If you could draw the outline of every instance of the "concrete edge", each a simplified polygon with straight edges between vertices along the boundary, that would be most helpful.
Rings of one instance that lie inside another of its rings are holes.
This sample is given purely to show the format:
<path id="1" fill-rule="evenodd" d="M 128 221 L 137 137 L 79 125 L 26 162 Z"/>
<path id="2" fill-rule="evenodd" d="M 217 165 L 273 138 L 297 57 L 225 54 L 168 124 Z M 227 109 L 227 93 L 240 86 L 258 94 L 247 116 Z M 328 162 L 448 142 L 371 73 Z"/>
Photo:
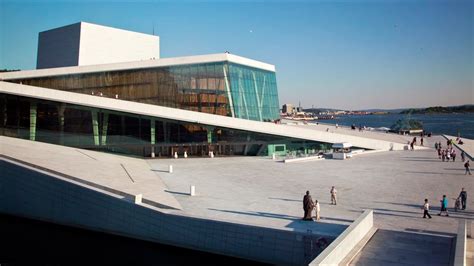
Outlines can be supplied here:
<path id="1" fill-rule="evenodd" d="M 47 168 L 30 163 L 19 159 L 8 156 L 4 154 L 0 154 L 0 160 L 3 160 L 12 162 L 29 167 L 38 171 L 40 171 L 60 177 L 64 180 L 83 186 L 94 189 L 94 190 L 108 193 L 109 195 L 113 195 L 121 197 L 125 200 L 131 201 L 137 196 L 105 186 L 101 185 L 88 181 L 72 176 L 63 173 Z M 158 202 L 143 198 L 141 203 L 148 205 L 154 209 L 162 212 L 172 210 L 179 210 L 174 207 L 162 204 Z"/>
<path id="2" fill-rule="evenodd" d="M 458 149 L 464 152 L 468 158 L 472 161 L 474 161 L 474 159 L 473 155 L 470 154 L 464 150 L 461 146 L 456 143 L 452 144 Z M 442 134 L 441 136 L 447 140 L 450 140 L 451 138 L 447 136 L 449 135 Z"/>
<path id="3" fill-rule="evenodd" d="M 350 265 L 350 264 L 354 259 L 363 249 L 366 245 L 372 238 L 378 230 L 378 228 L 374 227 L 372 227 L 366 235 L 349 253 L 341 262 L 340 264 L 343 265 Z"/>
<path id="4" fill-rule="evenodd" d="M 341 263 L 364 237 L 366 236 L 373 227 L 373 210 L 365 210 L 363 214 L 358 217 L 349 227 L 326 248 L 321 254 L 312 261 L 309 265 L 337 265 Z"/>
<path id="5" fill-rule="evenodd" d="M 456 244 L 454 258 L 454 266 L 465 266 L 466 264 L 466 252 L 467 238 L 466 240 L 467 234 L 467 224 L 465 219 L 461 219 L 460 218 L 459 223 L 458 231 L 456 239 Z"/>

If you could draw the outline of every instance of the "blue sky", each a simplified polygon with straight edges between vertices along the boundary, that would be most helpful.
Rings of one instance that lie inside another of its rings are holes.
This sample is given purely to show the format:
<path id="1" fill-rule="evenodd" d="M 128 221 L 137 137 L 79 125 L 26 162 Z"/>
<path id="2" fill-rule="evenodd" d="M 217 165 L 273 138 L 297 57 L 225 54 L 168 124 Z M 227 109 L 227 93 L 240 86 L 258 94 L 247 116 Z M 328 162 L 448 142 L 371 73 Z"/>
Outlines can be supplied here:
<path id="1" fill-rule="evenodd" d="M 151 34 L 154 27 L 161 43 L 161 57 L 185 56 L 229 51 L 236 54 L 276 65 L 280 104 L 301 102 L 304 107 L 328 107 L 348 109 L 418 107 L 438 105 L 474 104 L 474 54 L 473 50 L 474 20 L 474 1 L 397 1 L 391 0 L 349 1 L 128 1 L 13 1 L 0 0 L 0 69 L 35 69 L 38 32 L 57 27 L 82 21 Z"/>

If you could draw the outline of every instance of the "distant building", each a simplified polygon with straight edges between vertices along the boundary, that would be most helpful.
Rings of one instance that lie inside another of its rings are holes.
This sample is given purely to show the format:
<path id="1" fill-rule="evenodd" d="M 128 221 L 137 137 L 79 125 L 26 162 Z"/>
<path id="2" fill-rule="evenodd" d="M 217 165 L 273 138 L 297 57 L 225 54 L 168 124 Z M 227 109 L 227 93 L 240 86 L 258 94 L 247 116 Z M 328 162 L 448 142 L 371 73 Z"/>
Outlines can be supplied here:
<path id="1" fill-rule="evenodd" d="M 292 104 L 284 104 L 282 107 L 282 113 L 290 114 L 294 113 L 295 109 L 294 111 L 294 108 Z"/>

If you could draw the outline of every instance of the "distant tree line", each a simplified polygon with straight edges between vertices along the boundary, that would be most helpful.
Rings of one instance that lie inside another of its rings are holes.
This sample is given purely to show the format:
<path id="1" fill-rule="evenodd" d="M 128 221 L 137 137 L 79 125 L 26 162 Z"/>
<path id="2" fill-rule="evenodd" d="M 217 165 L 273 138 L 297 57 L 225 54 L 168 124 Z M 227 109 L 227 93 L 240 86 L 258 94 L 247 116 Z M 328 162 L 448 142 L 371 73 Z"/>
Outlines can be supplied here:
<path id="1" fill-rule="evenodd" d="M 446 107 L 438 106 L 419 109 L 408 109 L 401 112 L 399 113 L 402 114 L 420 114 L 441 113 L 469 113 L 474 112 L 474 105 L 464 105 L 460 106 L 456 106 Z"/>

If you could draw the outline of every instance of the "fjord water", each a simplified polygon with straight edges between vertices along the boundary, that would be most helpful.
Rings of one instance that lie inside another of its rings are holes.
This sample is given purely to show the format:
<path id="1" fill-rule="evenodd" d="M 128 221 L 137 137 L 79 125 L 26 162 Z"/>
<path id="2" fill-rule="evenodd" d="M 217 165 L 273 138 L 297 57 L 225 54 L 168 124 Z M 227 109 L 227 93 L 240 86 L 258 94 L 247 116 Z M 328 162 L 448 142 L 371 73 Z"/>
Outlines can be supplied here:
<path id="1" fill-rule="evenodd" d="M 455 136 L 457 136 L 459 131 L 461 138 L 474 139 L 474 113 L 457 113 L 455 114 L 417 114 L 407 115 L 397 114 L 375 115 L 349 115 L 341 116 L 331 120 L 321 120 L 317 122 L 336 124 L 347 126 L 356 125 L 356 127 L 363 126 L 376 128 L 379 127 L 390 127 L 399 119 L 403 119 L 408 118 L 417 120 L 422 122 L 426 132 L 431 132 L 434 134 L 445 134 Z"/>

